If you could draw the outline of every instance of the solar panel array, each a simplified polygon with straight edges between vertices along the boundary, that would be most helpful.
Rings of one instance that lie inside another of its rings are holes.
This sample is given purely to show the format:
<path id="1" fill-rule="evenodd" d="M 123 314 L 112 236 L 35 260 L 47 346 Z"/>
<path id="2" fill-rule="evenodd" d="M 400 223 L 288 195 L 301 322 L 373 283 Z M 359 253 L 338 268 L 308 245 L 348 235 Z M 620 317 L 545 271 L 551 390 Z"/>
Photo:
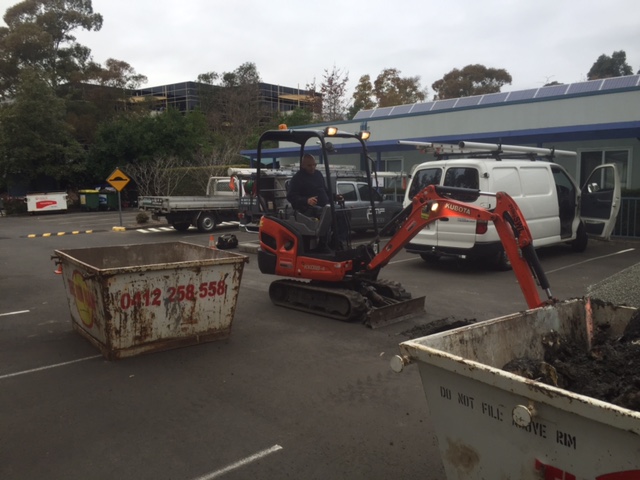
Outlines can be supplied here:
<path id="1" fill-rule="evenodd" d="M 362 110 L 355 115 L 354 120 L 361 120 L 407 114 L 423 113 L 443 110 L 522 101 L 526 100 L 545 99 L 570 95 L 626 89 L 640 86 L 640 75 L 626 76 L 580 82 L 570 84 L 556 85 L 510 92 L 504 92 L 452 99 L 441 100 L 367 110 Z"/>

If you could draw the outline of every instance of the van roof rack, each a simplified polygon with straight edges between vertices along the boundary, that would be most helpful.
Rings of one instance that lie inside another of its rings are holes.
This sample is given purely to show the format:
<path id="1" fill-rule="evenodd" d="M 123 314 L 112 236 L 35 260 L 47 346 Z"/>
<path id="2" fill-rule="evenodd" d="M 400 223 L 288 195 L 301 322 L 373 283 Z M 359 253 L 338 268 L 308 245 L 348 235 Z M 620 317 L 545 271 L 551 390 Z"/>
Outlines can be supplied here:
<path id="1" fill-rule="evenodd" d="M 439 159 L 463 156 L 474 158 L 494 158 L 499 161 L 505 156 L 511 159 L 517 159 L 521 158 L 535 161 L 539 157 L 543 157 L 552 162 L 556 156 L 567 156 L 576 157 L 577 153 L 573 151 L 563 150 L 558 150 L 554 148 L 545 148 L 511 145 L 461 141 L 456 143 L 439 143 L 399 140 L 398 143 L 402 145 L 412 145 L 419 149 L 432 153 Z"/>

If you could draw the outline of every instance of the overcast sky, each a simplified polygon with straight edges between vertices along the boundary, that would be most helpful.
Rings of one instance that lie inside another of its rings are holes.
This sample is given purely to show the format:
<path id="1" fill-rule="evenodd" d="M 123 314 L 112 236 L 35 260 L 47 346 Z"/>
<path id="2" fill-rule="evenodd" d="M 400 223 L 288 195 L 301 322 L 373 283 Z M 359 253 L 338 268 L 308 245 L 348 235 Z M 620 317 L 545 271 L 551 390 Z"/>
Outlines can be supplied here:
<path id="1" fill-rule="evenodd" d="M 476 63 L 507 70 L 513 76 L 513 84 L 503 87 L 503 91 L 540 87 L 549 82 L 569 83 L 583 81 L 592 65 L 601 54 L 611 55 L 614 51 L 624 50 L 634 74 L 640 70 L 640 2 L 635 0 L 453 0 L 436 2 L 429 0 L 371 0 L 359 2 L 351 0 L 327 0 L 316 2 L 305 0 L 92 0 L 94 11 L 103 15 L 104 23 L 100 32 L 77 32 L 78 41 L 92 50 L 94 60 L 101 63 L 110 58 L 126 61 L 139 73 L 148 77 L 147 87 L 195 80 L 198 74 L 213 71 L 220 73 L 232 71 L 245 62 L 254 62 L 263 82 L 304 89 L 313 80 L 320 87 L 325 71 L 335 67 L 349 75 L 348 97 L 362 75 L 369 74 L 373 81 L 384 68 L 397 68 L 402 77 L 419 76 L 422 88 L 428 88 L 428 99 L 434 95 L 430 85 L 453 69 Z M 0 0 L 1 13 L 18 1 Z"/>

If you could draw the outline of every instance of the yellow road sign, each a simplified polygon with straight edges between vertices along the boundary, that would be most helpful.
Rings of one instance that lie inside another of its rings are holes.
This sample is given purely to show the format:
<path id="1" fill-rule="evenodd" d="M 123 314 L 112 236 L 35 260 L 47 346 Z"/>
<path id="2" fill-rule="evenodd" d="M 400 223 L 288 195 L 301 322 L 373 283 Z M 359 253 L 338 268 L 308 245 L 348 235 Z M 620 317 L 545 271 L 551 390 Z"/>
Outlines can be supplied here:
<path id="1" fill-rule="evenodd" d="M 112 186 L 118 191 L 122 191 L 126 185 L 130 182 L 130 178 L 123 172 L 118 168 L 116 168 L 107 179 L 107 182 Z"/>

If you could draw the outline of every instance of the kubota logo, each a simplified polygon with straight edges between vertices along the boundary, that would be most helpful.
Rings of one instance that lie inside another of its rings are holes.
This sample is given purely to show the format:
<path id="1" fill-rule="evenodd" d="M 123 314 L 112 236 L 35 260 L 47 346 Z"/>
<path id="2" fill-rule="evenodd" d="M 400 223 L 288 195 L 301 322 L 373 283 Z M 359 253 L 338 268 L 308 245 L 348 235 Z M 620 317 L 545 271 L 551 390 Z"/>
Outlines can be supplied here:
<path id="1" fill-rule="evenodd" d="M 450 210 L 469 215 L 471 215 L 471 211 L 469 208 L 461 206 L 448 203 L 446 203 L 445 208 Z"/>
<path id="2" fill-rule="evenodd" d="M 93 325 L 96 317 L 96 299 L 94 294 L 88 287 L 80 271 L 74 270 L 72 277 L 69 281 L 68 288 L 70 294 L 74 297 L 77 310 L 81 320 L 86 327 L 90 329 Z"/>

